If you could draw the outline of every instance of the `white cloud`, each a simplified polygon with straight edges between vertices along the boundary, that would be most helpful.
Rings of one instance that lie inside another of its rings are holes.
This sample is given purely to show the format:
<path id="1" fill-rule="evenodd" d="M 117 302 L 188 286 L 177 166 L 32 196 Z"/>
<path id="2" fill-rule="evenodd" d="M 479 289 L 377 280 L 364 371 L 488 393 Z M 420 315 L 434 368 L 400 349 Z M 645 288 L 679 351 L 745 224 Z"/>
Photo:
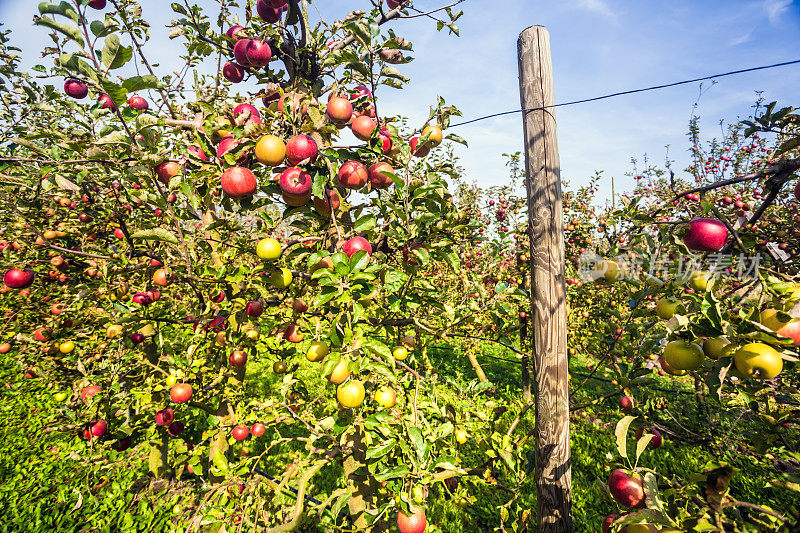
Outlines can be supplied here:
<path id="1" fill-rule="evenodd" d="M 730 46 L 735 46 L 743 44 L 747 42 L 751 39 L 753 32 L 753 28 L 751 30 L 742 35 L 738 37 L 732 38 L 730 41 Z"/>
<path id="2" fill-rule="evenodd" d="M 598 14 L 610 20 L 617 21 L 617 14 L 613 11 L 605 0 L 579 0 L 577 5 L 579 7 Z"/>
<path id="3" fill-rule="evenodd" d="M 794 0 L 765 0 L 764 7 L 770 21 L 774 25 L 780 21 L 781 15 L 785 13 L 792 4 Z"/>

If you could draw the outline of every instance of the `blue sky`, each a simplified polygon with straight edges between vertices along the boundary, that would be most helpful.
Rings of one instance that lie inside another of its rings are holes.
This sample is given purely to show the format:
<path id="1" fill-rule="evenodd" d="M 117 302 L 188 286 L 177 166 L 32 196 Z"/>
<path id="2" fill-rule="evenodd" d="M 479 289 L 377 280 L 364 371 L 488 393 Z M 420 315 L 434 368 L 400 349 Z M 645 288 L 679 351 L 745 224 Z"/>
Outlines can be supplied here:
<path id="1" fill-rule="evenodd" d="M 557 102 L 564 101 L 800 58 L 800 0 L 681 0 L 659 1 L 623 0 L 564 0 L 548 2 L 524 0 L 465 1 L 457 7 L 465 11 L 458 24 L 462 34 L 459 38 L 435 31 L 434 23 L 424 17 L 390 24 L 398 33 L 414 43 L 416 60 L 399 68 L 413 79 L 407 92 L 384 88 L 379 94 L 382 109 L 422 121 L 438 94 L 462 110 L 466 119 L 519 107 L 516 40 L 520 30 L 538 23 L 550 29 Z M 581 184 L 598 169 L 606 176 L 600 191 L 602 197 L 610 196 L 610 177 L 614 175 L 618 191 L 631 188 L 634 181 L 624 175 L 631 170 L 630 159 L 648 154 L 653 161 L 663 161 L 669 144 L 670 154 L 682 167 L 687 160 L 686 130 L 692 107 L 699 95 L 699 83 L 560 109 L 557 114 L 563 178 Z M 748 114 L 759 90 L 768 101 L 799 105 L 800 65 L 724 78 L 703 93 L 698 109 L 707 136 L 719 134 L 719 120 L 733 120 Z M 521 117 L 512 115 L 452 129 L 471 143 L 469 149 L 458 150 L 469 178 L 487 186 L 506 183 L 503 153 L 522 149 Z M 36 3 L 28 0 L 0 0 L 0 21 L 14 30 L 14 41 L 23 48 L 26 65 L 35 62 L 44 39 L 44 31 L 30 25 Z M 164 25 L 172 18 L 164 0 L 141 0 L 145 17 L 153 23 L 150 55 L 158 55 L 164 70 L 178 66 Z M 340 18 L 353 9 L 369 7 L 366 0 L 316 0 L 323 17 Z M 426 10 L 442 5 L 431 0 L 415 0 L 416 7 Z M 199 5 L 214 3 L 198 0 Z"/>

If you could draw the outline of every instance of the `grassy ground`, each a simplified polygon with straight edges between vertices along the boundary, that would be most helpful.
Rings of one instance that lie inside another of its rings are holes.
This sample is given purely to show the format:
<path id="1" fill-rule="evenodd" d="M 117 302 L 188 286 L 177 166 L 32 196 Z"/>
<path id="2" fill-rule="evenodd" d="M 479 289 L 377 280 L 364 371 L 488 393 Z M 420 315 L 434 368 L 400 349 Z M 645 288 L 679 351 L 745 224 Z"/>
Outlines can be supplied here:
<path id="1" fill-rule="evenodd" d="M 142 491 L 146 487 L 144 451 L 96 454 L 91 467 L 68 452 L 71 436 L 57 431 L 44 432 L 44 428 L 63 423 L 41 380 L 24 380 L 14 361 L 0 361 L 0 385 L 3 389 L 3 400 L 0 404 L 0 531 L 167 531 L 171 524 L 186 524 L 203 493 L 195 483 L 182 482 L 156 492 Z M 748 501 L 766 503 L 780 510 L 796 503 L 765 485 L 777 475 L 770 458 L 743 444 L 749 427 L 739 424 L 730 432 L 733 420 L 716 412 L 711 414 L 714 424 L 708 425 L 704 413 L 699 412 L 693 396 L 659 392 L 649 395 L 643 391 L 636 396 L 638 401 L 647 404 L 667 395 L 667 404 L 657 411 L 661 422 L 674 425 L 673 416 L 682 422 L 691 440 L 694 432 L 716 434 L 717 446 L 694 444 L 688 440 L 666 439 L 662 449 L 644 454 L 642 463 L 668 477 L 686 478 L 712 460 L 726 461 L 742 471 L 733 482 L 733 497 Z M 598 531 L 602 517 L 616 509 L 600 487 L 608 477 L 610 461 L 616 459 L 613 427 L 620 416 L 614 397 L 601 404 L 582 411 L 572 419 L 572 466 L 576 531 Z M 440 346 L 428 352 L 439 376 L 448 381 L 439 386 L 438 398 L 466 411 L 489 412 L 494 405 L 515 405 L 505 417 L 511 418 L 521 405 L 518 364 L 485 357 L 480 361 L 495 387 L 475 392 L 476 374 L 462 353 L 454 346 Z M 467 505 L 447 494 L 442 485 L 432 487 L 428 503 L 429 521 L 445 532 L 489 532 L 499 525 L 499 507 L 509 499 L 507 494 L 496 486 L 465 479 L 459 490 L 475 500 Z M 254 396 L 278 385 L 278 378 L 264 367 L 251 372 L 249 392 Z M 280 474 L 298 451 L 286 447 L 259 464 L 265 471 Z M 613 391 L 611 383 L 590 381 L 573 399 L 579 404 Z M 478 447 L 479 436 L 474 435 L 463 450 L 465 464 L 481 464 L 486 452 Z M 311 493 L 324 494 L 337 486 L 337 473 L 330 471 L 317 476 Z M 535 509 L 535 487 L 530 478 L 520 486 L 520 507 Z M 309 376 L 314 369 L 302 367 L 301 376 L 308 372 L 309 396 L 323 393 L 323 386 Z M 501 347 L 486 345 L 484 354 L 514 360 L 516 356 Z M 658 385 L 664 388 L 690 390 L 689 384 L 663 378 Z M 518 433 L 533 431 L 533 411 L 519 426 Z M 573 371 L 585 371 L 585 361 L 576 356 L 571 362 Z M 220 519 L 231 513 L 229 504 L 221 501 Z M 310 519 L 304 531 L 317 530 Z M 473 432 L 482 431 L 475 420 Z"/>

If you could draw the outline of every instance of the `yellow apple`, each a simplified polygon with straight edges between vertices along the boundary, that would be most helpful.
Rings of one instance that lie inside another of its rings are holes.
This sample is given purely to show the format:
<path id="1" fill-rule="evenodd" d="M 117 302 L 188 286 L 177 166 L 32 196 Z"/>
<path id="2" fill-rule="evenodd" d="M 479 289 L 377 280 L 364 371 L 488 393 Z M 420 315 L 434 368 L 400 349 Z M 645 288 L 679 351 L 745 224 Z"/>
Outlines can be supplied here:
<path id="1" fill-rule="evenodd" d="M 734 360 L 736 368 L 741 374 L 747 377 L 762 379 L 771 379 L 779 375 L 783 367 L 783 361 L 780 355 L 775 349 L 764 343 L 749 343 L 740 348 L 734 355 Z"/>

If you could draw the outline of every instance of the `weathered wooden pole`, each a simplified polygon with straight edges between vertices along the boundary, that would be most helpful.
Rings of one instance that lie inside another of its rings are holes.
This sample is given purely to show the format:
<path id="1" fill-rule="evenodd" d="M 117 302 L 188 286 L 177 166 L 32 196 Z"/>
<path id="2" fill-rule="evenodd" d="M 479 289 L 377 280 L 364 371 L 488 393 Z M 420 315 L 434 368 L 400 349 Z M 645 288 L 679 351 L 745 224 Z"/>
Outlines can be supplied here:
<path id="1" fill-rule="evenodd" d="M 573 528 L 571 509 L 571 457 L 570 453 L 568 367 L 566 327 L 567 309 L 564 265 L 565 259 L 562 197 L 555 117 L 554 102 L 551 53 L 548 31 L 539 25 L 523 30 L 518 40 L 521 104 L 523 109 L 546 108 L 523 113 L 526 163 L 526 184 L 529 214 L 532 292 L 533 361 L 535 378 L 535 427 L 537 503 L 539 532 L 571 532 Z"/>

